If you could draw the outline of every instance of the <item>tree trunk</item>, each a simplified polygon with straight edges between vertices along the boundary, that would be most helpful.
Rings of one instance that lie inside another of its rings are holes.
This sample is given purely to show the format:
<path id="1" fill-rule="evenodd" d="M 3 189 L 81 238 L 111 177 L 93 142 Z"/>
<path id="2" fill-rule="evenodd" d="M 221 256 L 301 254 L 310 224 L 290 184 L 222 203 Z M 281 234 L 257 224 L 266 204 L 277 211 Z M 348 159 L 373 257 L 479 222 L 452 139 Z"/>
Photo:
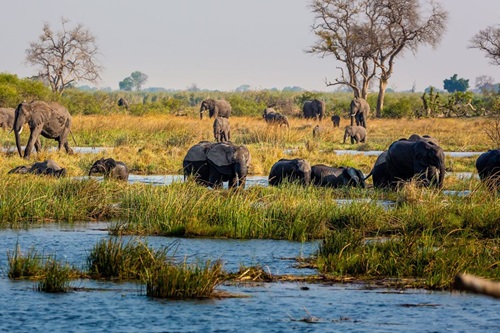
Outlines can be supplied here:
<path id="1" fill-rule="evenodd" d="M 381 115 L 383 109 L 384 103 L 385 93 L 388 83 L 388 81 L 381 78 L 379 81 L 379 90 L 377 102 L 376 111 L 376 117 L 380 119 Z"/>

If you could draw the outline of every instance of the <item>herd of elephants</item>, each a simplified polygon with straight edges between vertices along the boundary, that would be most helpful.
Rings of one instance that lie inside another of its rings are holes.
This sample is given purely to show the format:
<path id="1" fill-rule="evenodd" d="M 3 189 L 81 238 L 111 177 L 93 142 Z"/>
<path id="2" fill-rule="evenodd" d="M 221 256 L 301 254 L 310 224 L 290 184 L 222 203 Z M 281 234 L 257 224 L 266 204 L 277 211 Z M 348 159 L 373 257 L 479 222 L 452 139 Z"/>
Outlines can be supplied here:
<path id="1" fill-rule="evenodd" d="M 366 176 L 358 169 L 350 167 L 333 167 L 321 164 L 311 166 L 304 158 L 281 159 L 272 166 L 268 177 L 269 185 L 278 185 L 285 181 L 329 187 L 339 187 L 344 186 L 365 187 L 365 180 L 372 176 L 374 188 L 397 188 L 401 183 L 414 179 L 424 186 L 435 186 L 442 189 L 445 172 L 445 154 L 435 138 L 414 134 L 407 138 L 393 142 L 388 149 L 379 155 L 370 173 Z M 193 177 L 197 183 L 214 188 L 221 188 L 224 182 L 228 182 L 228 188 L 244 187 L 251 160 L 250 151 L 243 145 L 237 145 L 231 142 L 229 120 L 232 108 L 229 102 L 225 100 L 205 99 L 200 105 L 200 120 L 206 110 L 213 119 L 214 141 L 202 141 L 189 148 L 183 160 L 184 178 Z M 73 152 L 68 143 L 68 137 L 71 133 L 71 116 L 66 108 L 56 102 L 33 101 L 20 103 L 17 108 L 0 108 L 0 128 L 14 130 L 17 150 L 20 156 L 28 159 L 34 147 L 38 152 L 41 148 L 40 136 L 56 140 L 60 150 L 63 146 L 69 155 Z M 366 122 L 370 109 L 367 101 L 361 98 L 354 98 L 350 104 L 351 125 L 345 127 L 344 142 L 349 136 L 352 143 L 366 142 Z M 500 149 L 493 149 L 481 154 L 476 161 L 476 167 L 481 180 L 487 184 L 489 188 L 495 190 L 500 188 Z M 92 165 L 88 175 L 103 174 L 105 178 L 128 180 L 129 171 L 125 163 L 109 158 L 101 158 Z M 64 176 L 67 171 L 52 160 L 48 160 L 14 168 L 8 173 L 27 173 L 57 176 Z M 321 120 L 325 114 L 325 105 L 323 101 L 316 99 L 303 103 L 303 117 Z M 272 108 L 266 108 L 263 112 L 263 117 L 268 124 L 289 127 L 288 118 Z M 22 128 L 27 122 L 29 126 L 30 135 L 23 155 L 20 139 Z M 331 118 L 334 127 L 340 125 L 340 117 L 335 115 Z M 127 107 L 128 103 L 124 99 L 120 99 L 118 105 Z M 313 135 L 318 134 L 319 126 L 313 128 Z"/>

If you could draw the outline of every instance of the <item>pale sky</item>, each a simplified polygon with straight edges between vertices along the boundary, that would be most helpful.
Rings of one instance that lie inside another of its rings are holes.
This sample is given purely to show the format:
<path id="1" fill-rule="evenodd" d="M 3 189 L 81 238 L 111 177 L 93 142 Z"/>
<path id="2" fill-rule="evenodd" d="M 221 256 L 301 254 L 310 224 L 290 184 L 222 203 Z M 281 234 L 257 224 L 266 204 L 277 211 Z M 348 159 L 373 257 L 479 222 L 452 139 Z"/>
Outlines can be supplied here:
<path id="1" fill-rule="evenodd" d="M 101 55 L 99 61 L 104 68 L 99 86 L 118 89 L 118 83 L 135 71 L 141 71 L 149 77 L 144 87 L 163 87 L 169 89 L 186 89 L 194 83 L 201 89 L 231 91 L 243 84 L 249 84 L 253 89 L 282 88 L 289 86 L 299 86 L 307 90 L 334 91 L 336 87 L 326 87 L 325 78 L 332 81 L 339 75 L 337 62 L 331 57 L 322 58 L 304 52 L 316 41 L 311 29 L 313 17 L 306 0 L 90 0 L 81 1 L 61 0 L 1 0 L 0 41 L 2 52 L 0 59 L 0 72 L 16 74 L 21 78 L 36 75 L 36 69 L 25 64 L 25 50 L 41 33 L 44 22 L 48 22 L 54 30 L 60 30 L 60 18 L 64 17 L 70 19 L 69 28 L 80 22 L 96 36 Z M 500 0 L 438 0 L 449 13 L 447 31 L 437 49 L 422 46 L 415 55 L 407 51 L 397 62 L 389 87 L 398 91 L 409 90 L 415 84 L 418 92 L 431 85 L 443 89 L 443 81 L 456 73 L 459 78 L 469 79 L 470 88 L 474 88 L 476 76 L 485 75 L 493 77 L 496 83 L 500 82 L 500 66 L 492 66 L 481 51 L 466 48 L 471 37 L 486 26 L 500 24 Z M 79 82 L 78 85 L 93 85 L 86 82 Z"/>

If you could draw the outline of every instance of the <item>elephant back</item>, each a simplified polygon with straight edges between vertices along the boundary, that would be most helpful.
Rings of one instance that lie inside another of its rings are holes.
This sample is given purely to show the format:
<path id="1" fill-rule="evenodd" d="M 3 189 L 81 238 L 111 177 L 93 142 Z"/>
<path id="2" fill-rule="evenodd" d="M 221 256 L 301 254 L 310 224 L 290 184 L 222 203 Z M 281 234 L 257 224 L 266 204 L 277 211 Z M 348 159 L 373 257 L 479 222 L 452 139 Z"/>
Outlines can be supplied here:
<path id="1" fill-rule="evenodd" d="M 183 159 L 186 161 L 196 162 L 201 161 L 206 161 L 208 151 L 213 147 L 214 143 L 206 141 L 203 141 L 191 147 L 186 154 L 185 158 Z"/>

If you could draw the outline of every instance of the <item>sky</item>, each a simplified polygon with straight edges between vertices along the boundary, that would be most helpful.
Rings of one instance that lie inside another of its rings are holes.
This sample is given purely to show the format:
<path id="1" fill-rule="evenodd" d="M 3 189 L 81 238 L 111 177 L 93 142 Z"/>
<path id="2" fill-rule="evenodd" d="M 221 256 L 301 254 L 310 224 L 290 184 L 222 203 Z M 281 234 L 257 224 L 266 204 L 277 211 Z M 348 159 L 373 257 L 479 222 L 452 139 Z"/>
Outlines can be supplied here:
<path id="1" fill-rule="evenodd" d="M 143 87 L 162 87 L 168 89 L 186 89 L 194 84 L 201 89 L 231 91 L 245 84 L 256 90 L 297 86 L 313 91 L 335 91 L 338 87 L 326 87 L 325 80 L 333 81 L 340 73 L 337 68 L 340 64 L 332 57 L 322 57 L 304 52 L 317 40 L 311 29 L 313 15 L 308 7 L 310 0 L 103 0 L 72 1 L 68 0 L 23 0 L 15 1 L 1 0 L 3 14 L 0 23 L 0 44 L 3 50 L 0 59 L 0 72 L 15 74 L 22 78 L 35 75 L 38 70 L 25 64 L 26 48 L 41 34 L 44 23 L 49 23 L 53 30 L 60 30 L 62 17 L 69 19 L 68 27 L 81 23 L 96 36 L 100 54 L 98 59 L 103 68 L 102 81 L 95 85 L 82 81 L 77 84 L 118 89 L 118 83 L 136 70 L 149 76 Z M 492 66 L 481 51 L 467 48 L 471 37 L 486 26 L 500 24 L 500 0 L 437 0 L 449 13 L 447 29 L 438 48 L 420 47 L 416 55 L 408 51 L 397 60 L 394 73 L 388 87 L 398 91 L 410 90 L 414 85 L 419 92 L 431 85 L 443 89 L 443 80 L 457 74 L 459 78 L 469 79 L 469 85 L 473 89 L 477 77 L 483 75 L 491 76 L 496 83 L 500 82 L 500 66 Z"/>

